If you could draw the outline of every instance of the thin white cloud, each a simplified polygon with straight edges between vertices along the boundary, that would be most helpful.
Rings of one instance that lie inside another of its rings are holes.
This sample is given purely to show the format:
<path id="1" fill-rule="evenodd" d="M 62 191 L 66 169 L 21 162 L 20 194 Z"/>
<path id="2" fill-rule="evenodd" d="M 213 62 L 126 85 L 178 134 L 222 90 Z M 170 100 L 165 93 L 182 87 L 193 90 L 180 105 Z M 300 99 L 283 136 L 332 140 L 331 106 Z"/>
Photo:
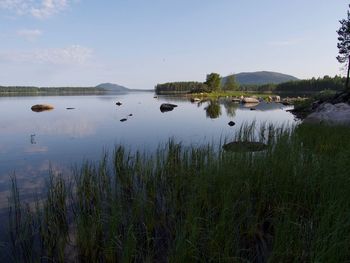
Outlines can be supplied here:
<path id="1" fill-rule="evenodd" d="M 0 52 L 0 61 L 8 62 L 31 63 L 39 63 L 68 65 L 70 64 L 74 65 L 79 64 L 79 65 L 86 64 L 93 55 L 93 50 L 89 48 L 77 45 L 73 45 L 68 47 L 62 48 L 38 49 L 31 51 L 14 51 Z"/>
<path id="2" fill-rule="evenodd" d="M 67 7 L 68 3 L 68 0 L 42 0 L 41 5 L 38 7 L 32 7 L 30 11 L 31 15 L 32 15 L 37 18 L 46 18 L 63 10 Z"/>
<path id="3" fill-rule="evenodd" d="M 42 19 L 47 18 L 62 11 L 66 9 L 73 0 L 0 0 L 0 9 L 5 9 L 13 12 L 18 15 L 30 15 L 36 18 Z"/>
<path id="4" fill-rule="evenodd" d="M 17 35 L 29 41 L 33 41 L 35 40 L 42 35 L 42 31 L 41 31 L 37 29 L 24 29 L 17 31 Z"/>

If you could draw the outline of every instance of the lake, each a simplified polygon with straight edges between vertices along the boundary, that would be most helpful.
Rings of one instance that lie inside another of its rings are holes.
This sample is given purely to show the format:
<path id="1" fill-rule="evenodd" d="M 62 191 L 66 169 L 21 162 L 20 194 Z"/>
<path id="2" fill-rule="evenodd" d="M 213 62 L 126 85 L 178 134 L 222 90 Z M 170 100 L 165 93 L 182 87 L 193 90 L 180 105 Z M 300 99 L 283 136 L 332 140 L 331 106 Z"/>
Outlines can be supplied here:
<path id="1" fill-rule="evenodd" d="M 164 97 L 154 98 L 154 94 L 150 92 L 114 95 L 19 97 L 0 97 L 0 208 L 6 208 L 10 187 L 10 176 L 15 173 L 23 199 L 32 199 L 34 194 L 42 191 L 45 180 L 49 174 L 49 169 L 55 172 L 64 173 L 69 172 L 74 164 L 78 165 L 85 160 L 98 161 L 104 151 L 112 153 L 115 145 L 122 144 L 133 150 L 137 149 L 147 152 L 153 152 L 160 143 L 164 144 L 171 138 L 186 145 L 203 145 L 209 143 L 219 143 L 223 138 L 230 139 L 242 124 L 251 122 L 255 120 L 258 126 L 262 123 L 273 123 L 277 125 L 292 125 L 296 122 L 293 115 L 285 110 L 292 109 L 277 103 L 260 103 L 254 110 L 226 99 L 222 99 L 218 102 L 191 103 L 188 98 Z M 53 105 L 55 109 L 50 111 L 40 112 L 32 112 L 31 106 L 44 103 Z M 179 105 L 173 111 L 161 113 L 160 108 L 161 103 L 173 103 Z M 228 126 L 228 121 L 233 121 L 237 124 L 232 127 Z M 122 103 L 121 107 L 116 105 L 117 101 Z M 128 119 L 121 123 L 122 118 Z"/>

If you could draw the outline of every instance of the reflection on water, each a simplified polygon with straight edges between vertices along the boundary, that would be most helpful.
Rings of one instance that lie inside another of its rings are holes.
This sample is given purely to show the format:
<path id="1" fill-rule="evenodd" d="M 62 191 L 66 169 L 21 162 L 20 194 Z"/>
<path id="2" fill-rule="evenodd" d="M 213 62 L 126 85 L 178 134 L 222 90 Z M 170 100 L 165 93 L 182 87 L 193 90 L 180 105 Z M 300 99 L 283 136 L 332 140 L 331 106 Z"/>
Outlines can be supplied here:
<path id="1" fill-rule="evenodd" d="M 226 100 L 223 101 L 223 105 L 226 111 L 227 116 L 232 118 L 235 117 L 236 113 L 236 111 L 239 105 L 231 100 L 226 99 Z"/>
<path id="2" fill-rule="evenodd" d="M 36 134 L 32 134 L 31 136 L 30 134 L 30 140 L 31 144 L 36 144 L 35 135 Z"/>
<path id="3" fill-rule="evenodd" d="M 257 123 L 294 124 L 294 117 L 281 104 L 271 103 L 261 103 L 255 106 L 256 111 L 251 111 L 247 108 L 228 99 L 208 100 L 192 103 L 185 97 L 161 97 L 154 98 L 152 93 L 133 93 L 119 95 L 93 96 L 49 97 L 0 97 L 0 104 L 0 165 L 0 208 L 6 206 L 10 180 L 10 176 L 15 172 L 23 195 L 27 197 L 41 189 L 47 177 L 50 166 L 54 171 L 67 173 L 70 169 L 71 165 L 80 163 L 84 160 L 99 160 L 104 149 L 112 154 L 114 145 L 121 144 L 133 150 L 137 149 L 148 152 L 154 151 L 160 143 L 165 143 L 170 137 L 186 145 L 201 145 L 210 142 L 219 143 L 220 138 L 231 138 L 242 124 L 255 120 Z M 53 105 L 55 110 L 38 114 L 31 111 L 32 105 L 44 103 Z M 178 106 L 175 110 L 162 114 L 159 107 L 164 103 L 177 104 Z M 233 120 L 236 125 L 231 127 L 227 124 Z M 117 101 L 121 102 L 121 106 L 115 106 Z M 66 110 L 73 107 L 75 110 Z M 123 118 L 128 120 L 121 122 Z"/>
<path id="4" fill-rule="evenodd" d="M 212 99 L 209 103 L 209 105 L 205 108 L 206 114 L 207 117 L 213 119 L 219 118 L 221 115 L 221 107 L 218 101 L 213 101 Z"/>
<path id="5" fill-rule="evenodd" d="M 251 109 L 252 108 L 256 109 L 255 108 L 261 103 L 247 103 L 243 104 L 243 107 Z"/>

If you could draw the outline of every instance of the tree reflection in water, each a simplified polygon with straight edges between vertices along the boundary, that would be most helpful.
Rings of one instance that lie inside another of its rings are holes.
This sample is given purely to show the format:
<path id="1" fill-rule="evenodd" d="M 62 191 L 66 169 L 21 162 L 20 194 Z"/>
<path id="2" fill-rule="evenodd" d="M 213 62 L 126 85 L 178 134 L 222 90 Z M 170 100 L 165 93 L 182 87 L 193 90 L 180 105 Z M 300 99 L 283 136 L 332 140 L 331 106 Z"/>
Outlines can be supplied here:
<path id="1" fill-rule="evenodd" d="M 205 109 L 207 118 L 215 119 L 221 116 L 221 107 L 218 101 L 213 101 L 212 99 L 209 103 L 209 104 Z"/>
<path id="2" fill-rule="evenodd" d="M 239 107 L 239 104 L 236 103 L 231 101 L 232 100 L 224 100 L 223 103 L 223 105 L 226 111 L 227 116 L 232 118 L 235 117 L 237 108 Z"/>

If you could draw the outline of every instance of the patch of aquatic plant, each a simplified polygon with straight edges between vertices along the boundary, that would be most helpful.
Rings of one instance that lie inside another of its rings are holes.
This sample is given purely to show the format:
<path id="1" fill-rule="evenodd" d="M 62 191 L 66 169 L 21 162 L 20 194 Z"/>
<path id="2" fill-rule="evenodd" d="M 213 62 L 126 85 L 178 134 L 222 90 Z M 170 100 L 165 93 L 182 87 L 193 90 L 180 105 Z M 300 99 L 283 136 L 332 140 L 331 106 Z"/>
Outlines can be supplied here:
<path id="1" fill-rule="evenodd" d="M 87 163 L 75 171 L 71 181 L 55 174 L 50 178 L 45 199 L 37 203 L 35 208 L 30 208 L 19 199 L 19 190 L 14 177 L 11 197 L 9 204 L 10 226 L 10 239 L 5 247 L 10 252 L 11 261 L 20 262 L 56 261 L 101 262 L 304 262 L 343 262 L 350 259 L 350 251 L 348 245 L 350 241 L 350 201 L 348 197 L 350 190 L 349 172 L 350 168 L 350 146 L 349 129 L 345 127 L 301 126 L 294 129 L 277 128 L 267 124 L 256 133 L 256 125 L 244 125 L 236 136 L 235 141 L 254 141 L 266 143 L 267 148 L 259 153 L 249 152 L 238 153 L 226 152 L 211 145 L 200 147 L 189 147 L 170 141 L 153 154 L 132 153 L 122 146 L 118 146 L 110 157 L 104 155 L 99 164 Z"/>

